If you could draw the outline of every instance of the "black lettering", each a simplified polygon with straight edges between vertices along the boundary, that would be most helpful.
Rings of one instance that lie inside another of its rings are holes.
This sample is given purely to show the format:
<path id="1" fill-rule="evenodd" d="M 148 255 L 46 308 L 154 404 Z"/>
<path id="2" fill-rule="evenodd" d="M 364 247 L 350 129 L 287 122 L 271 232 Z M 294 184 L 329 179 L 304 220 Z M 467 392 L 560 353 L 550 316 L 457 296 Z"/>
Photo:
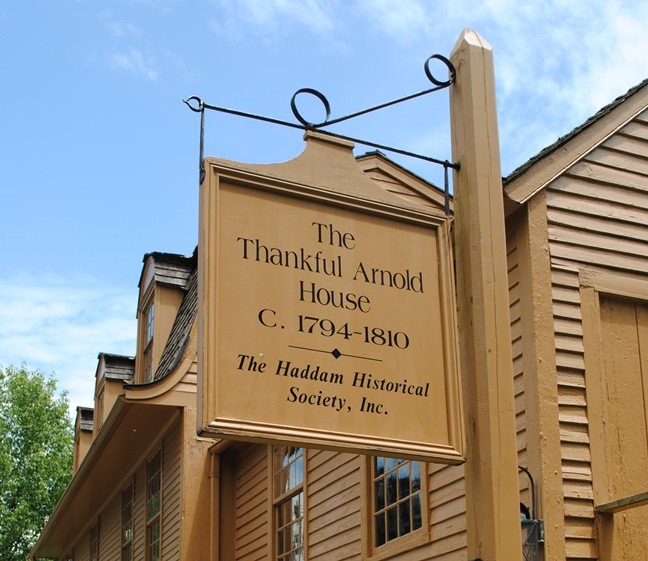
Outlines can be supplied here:
<path id="1" fill-rule="evenodd" d="M 346 249 L 351 250 L 355 248 L 355 239 L 352 233 L 343 232 L 334 228 L 333 224 L 324 224 L 316 222 L 312 222 L 312 225 L 317 227 L 317 239 L 318 243 L 327 243 L 328 245 L 342 247 Z"/>
<path id="2" fill-rule="evenodd" d="M 271 309 L 261 309 L 258 315 L 258 319 L 260 323 L 266 327 L 276 327 L 276 322 L 270 323 L 265 323 L 272 321 L 276 315 L 275 311 Z M 267 314 L 273 318 L 271 319 L 263 319 Z"/>
<path id="3" fill-rule="evenodd" d="M 323 306 L 330 306 L 337 308 L 345 309 L 350 311 L 359 310 L 363 313 L 368 313 L 371 309 L 370 299 L 364 295 L 359 296 L 354 293 L 346 293 L 342 291 L 336 291 L 322 287 L 318 287 L 314 282 L 306 283 L 301 279 L 299 282 L 299 301 L 306 302 Z"/>
<path id="4" fill-rule="evenodd" d="M 239 370 L 245 370 L 249 372 L 255 372 L 264 373 L 267 363 L 256 360 L 254 356 L 250 355 L 240 354 L 238 355 L 239 361 L 237 368 Z"/>

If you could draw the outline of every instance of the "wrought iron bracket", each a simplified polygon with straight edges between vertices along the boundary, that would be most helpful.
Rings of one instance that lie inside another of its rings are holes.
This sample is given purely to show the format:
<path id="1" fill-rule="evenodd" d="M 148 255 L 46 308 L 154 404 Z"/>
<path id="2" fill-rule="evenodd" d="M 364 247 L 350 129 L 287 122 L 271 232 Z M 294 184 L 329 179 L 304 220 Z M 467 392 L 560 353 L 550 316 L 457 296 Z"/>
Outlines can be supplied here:
<path id="1" fill-rule="evenodd" d="M 199 96 L 193 95 L 183 101 L 191 110 L 201 114 L 200 131 L 200 145 L 199 158 L 200 184 L 204 179 L 204 171 L 203 167 L 204 151 L 205 110 L 210 110 L 306 131 L 313 130 L 338 138 L 351 141 L 355 143 L 422 160 L 444 167 L 445 212 L 450 215 L 449 200 L 449 168 L 459 172 L 460 164 L 420 154 L 375 142 L 334 133 L 323 129 L 330 126 L 447 88 L 453 84 L 456 78 L 455 68 L 447 58 L 438 54 L 433 54 L 425 61 L 424 70 L 427 78 L 435 86 L 416 93 L 408 95 L 337 118 L 330 120 L 331 106 L 325 95 L 312 88 L 301 88 L 294 93 L 290 102 L 291 109 L 298 123 L 250 113 L 205 103 Z M 297 103 L 298 96 L 303 94 L 312 95 L 322 103 L 326 116 L 324 120 L 318 123 L 312 123 L 305 119 L 298 110 Z M 430 68 L 430 62 L 439 61 L 448 69 L 448 80 L 441 80 L 435 77 Z"/>

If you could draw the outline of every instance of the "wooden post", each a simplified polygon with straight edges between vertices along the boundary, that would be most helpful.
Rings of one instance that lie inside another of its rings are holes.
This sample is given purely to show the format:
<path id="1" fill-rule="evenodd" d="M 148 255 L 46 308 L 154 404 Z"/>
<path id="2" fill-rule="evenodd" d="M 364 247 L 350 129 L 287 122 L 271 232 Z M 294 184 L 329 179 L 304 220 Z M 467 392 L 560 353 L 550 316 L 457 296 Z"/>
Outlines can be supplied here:
<path id="1" fill-rule="evenodd" d="M 449 58 L 458 72 L 450 95 L 453 160 L 462 166 L 454 181 L 455 236 L 457 265 L 459 337 L 467 439 L 466 490 L 468 560 L 479 558 L 485 561 L 516 561 L 522 559 L 516 440 L 505 228 L 496 108 L 492 49 L 485 40 L 472 30 L 464 30 Z"/>

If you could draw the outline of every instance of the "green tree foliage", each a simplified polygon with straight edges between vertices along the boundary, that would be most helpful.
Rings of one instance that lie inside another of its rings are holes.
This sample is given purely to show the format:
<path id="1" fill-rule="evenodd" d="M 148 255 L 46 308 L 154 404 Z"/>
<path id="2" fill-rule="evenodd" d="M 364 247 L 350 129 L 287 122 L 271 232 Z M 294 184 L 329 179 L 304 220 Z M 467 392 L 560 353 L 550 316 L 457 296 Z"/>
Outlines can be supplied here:
<path id="1" fill-rule="evenodd" d="M 39 371 L 28 371 L 24 365 L 19 368 L 11 366 L 0 370 L 0 560 L 5 561 L 24 561 L 71 478 L 73 450 L 73 427 L 68 412 L 68 402 L 66 393 L 56 394 L 56 379 L 46 377 Z"/>

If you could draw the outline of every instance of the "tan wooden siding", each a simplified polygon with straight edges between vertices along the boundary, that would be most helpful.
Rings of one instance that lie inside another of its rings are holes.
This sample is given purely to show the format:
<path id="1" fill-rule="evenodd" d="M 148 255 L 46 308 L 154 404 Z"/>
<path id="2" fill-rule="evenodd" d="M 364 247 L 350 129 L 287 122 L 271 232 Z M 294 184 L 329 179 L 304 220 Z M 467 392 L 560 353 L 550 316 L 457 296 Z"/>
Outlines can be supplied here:
<path id="1" fill-rule="evenodd" d="M 121 493 L 112 499 L 107 507 L 102 513 L 100 521 L 99 558 L 102 561 L 121 561 Z"/>
<path id="2" fill-rule="evenodd" d="M 465 473 L 464 466 L 430 465 L 428 482 L 429 500 L 429 515 L 431 534 L 431 546 L 428 551 L 430 559 L 441 561 L 465 559 L 467 538 L 466 531 Z M 516 416 L 516 425 L 518 456 L 520 465 L 525 465 L 527 440 L 526 433 L 525 405 L 523 383 L 522 329 L 520 319 L 520 295 L 518 261 L 518 255 L 515 236 L 511 236 L 507 241 L 507 258 L 509 282 L 509 298 L 513 353 L 513 366 Z M 521 478 L 521 499 L 530 505 L 530 496 L 527 479 Z"/>
<path id="3" fill-rule="evenodd" d="M 582 336 L 578 271 L 554 266 L 552 274 L 554 313 L 554 324 L 558 389 L 559 419 L 565 513 L 566 551 L 568 558 L 596 558 L 595 533 L 591 462 L 589 443 Z"/>
<path id="4" fill-rule="evenodd" d="M 180 487 L 181 477 L 181 440 L 180 436 L 181 424 L 178 422 L 166 433 L 158 445 L 162 446 L 163 454 L 162 471 L 162 558 L 169 561 L 180 560 L 180 534 L 181 512 Z M 120 487 L 100 513 L 99 558 L 103 561 L 119 561 L 121 557 L 121 525 L 122 487 Z M 158 448 L 154 447 L 147 456 L 143 457 L 134 473 L 124 481 L 123 488 L 127 487 L 130 482 L 134 482 L 133 519 L 133 559 L 145 559 L 146 535 L 145 505 L 146 501 L 146 461 Z M 74 546 L 75 561 L 86 561 L 89 557 L 89 528 Z"/>
<path id="5" fill-rule="evenodd" d="M 174 389 L 175 391 L 191 393 L 197 394 L 197 376 L 198 369 L 197 362 L 195 359 L 191 364 L 189 368 L 180 381 Z"/>
<path id="6" fill-rule="evenodd" d="M 366 172 L 368 176 L 382 187 L 383 189 L 404 199 L 411 203 L 421 204 L 424 206 L 438 209 L 439 205 L 422 196 L 419 192 L 379 170 L 375 169 Z"/>
<path id="7" fill-rule="evenodd" d="M 89 561 L 89 537 L 87 536 L 74 546 L 74 561 Z"/>
<path id="8" fill-rule="evenodd" d="M 179 560 L 180 554 L 181 508 L 181 468 L 182 464 L 181 453 L 181 423 L 176 423 L 174 427 L 165 435 L 163 445 L 162 480 L 162 531 L 161 558 L 167 561 Z"/>
<path id="9" fill-rule="evenodd" d="M 146 541 L 145 537 L 146 531 L 145 511 L 146 499 L 146 469 L 145 463 L 138 468 L 134 476 L 134 491 L 133 514 L 133 559 L 145 559 L 145 549 Z"/>
<path id="10" fill-rule="evenodd" d="M 429 504 L 429 515 L 431 539 L 430 558 L 435 560 L 439 559 L 465 559 L 467 542 L 466 533 L 465 471 L 463 466 L 430 465 L 428 482 Z"/>
<path id="11" fill-rule="evenodd" d="M 519 258 L 516 232 L 512 231 L 507 238 L 507 260 L 509 291 L 509 308 L 511 327 L 515 409 L 516 431 L 518 461 L 518 465 L 528 467 L 526 424 L 526 409 L 524 389 L 525 385 L 524 374 L 524 357 L 523 350 L 524 344 L 521 313 L 522 306 L 520 300 L 521 296 Z M 519 480 L 520 486 L 520 500 L 530 507 L 531 503 L 530 487 L 528 478 L 521 475 Z"/>
<path id="12" fill-rule="evenodd" d="M 271 540 L 268 487 L 268 455 L 266 446 L 246 445 L 237 451 L 235 483 L 235 561 L 253 561 L 265 559 L 268 553 L 268 545 Z"/>
<path id="13" fill-rule="evenodd" d="M 343 454 L 326 451 L 307 450 L 307 491 L 306 504 L 308 509 L 306 522 L 308 554 L 310 560 L 322 559 L 339 561 L 346 560 L 359 560 L 361 556 L 361 475 L 360 456 L 348 454 Z"/>
<path id="14" fill-rule="evenodd" d="M 595 528 L 586 395 L 586 382 L 578 274 L 581 269 L 593 269 L 631 277 L 648 276 L 648 119 L 644 113 L 552 183 L 547 190 L 548 231 L 552 266 L 552 283 L 563 481 L 565 501 L 566 545 L 568 559 L 595 559 L 597 554 L 594 536 Z"/>

